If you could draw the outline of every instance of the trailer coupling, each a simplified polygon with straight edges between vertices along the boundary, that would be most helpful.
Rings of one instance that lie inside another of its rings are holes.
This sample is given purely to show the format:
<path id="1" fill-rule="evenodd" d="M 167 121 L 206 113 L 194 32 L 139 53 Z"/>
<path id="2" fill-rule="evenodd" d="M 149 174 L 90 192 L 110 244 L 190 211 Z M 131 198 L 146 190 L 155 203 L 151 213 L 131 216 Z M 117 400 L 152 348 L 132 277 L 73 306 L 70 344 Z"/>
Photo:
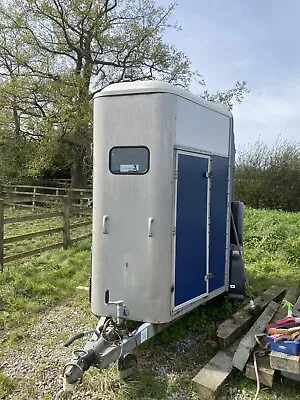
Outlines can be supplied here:
<path id="1" fill-rule="evenodd" d="M 120 378 L 125 379 L 135 373 L 137 369 L 137 361 L 136 356 L 129 353 L 135 348 L 164 329 L 168 324 L 161 324 L 157 325 L 149 323 L 145 323 L 135 330 L 131 332 L 127 330 L 125 318 L 129 315 L 123 301 L 109 302 L 109 294 L 107 290 L 105 296 L 106 304 L 115 304 L 117 307 L 117 316 L 116 320 L 105 317 L 101 317 L 96 328 L 76 335 L 69 340 L 65 345 L 66 347 L 72 344 L 76 340 L 90 334 L 94 335 L 86 344 L 83 349 L 73 351 L 73 355 L 71 361 L 64 366 L 63 373 L 63 388 L 66 392 L 75 390 L 77 385 L 82 382 L 83 374 L 92 366 L 101 370 L 108 367 L 111 364 L 117 361 Z"/>

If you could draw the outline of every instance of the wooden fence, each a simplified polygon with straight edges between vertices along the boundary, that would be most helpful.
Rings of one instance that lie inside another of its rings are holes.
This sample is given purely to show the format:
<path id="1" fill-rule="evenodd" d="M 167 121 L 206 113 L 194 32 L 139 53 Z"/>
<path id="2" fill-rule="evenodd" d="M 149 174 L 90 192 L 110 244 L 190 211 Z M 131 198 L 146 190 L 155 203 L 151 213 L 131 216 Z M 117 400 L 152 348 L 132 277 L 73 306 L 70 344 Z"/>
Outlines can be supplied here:
<path id="1" fill-rule="evenodd" d="M 84 206 L 91 207 L 92 203 L 92 188 L 86 189 L 72 189 L 65 187 L 38 186 L 24 185 L 4 185 L 2 188 L 2 197 L 9 199 L 10 203 L 14 203 L 21 207 L 31 207 L 36 208 L 56 205 L 56 203 L 60 204 L 62 197 L 68 196 L 71 203 L 75 206 L 83 207 Z"/>
<path id="2" fill-rule="evenodd" d="M 4 204 L 9 204 L 7 200 L 0 199 L 0 267 L 3 271 L 3 266 L 7 263 L 42 253 L 42 252 L 62 247 L 67 249 L 70 245 L 73 242 L 85 239 L 91 236 L 91 231 L 87 234 L 71 239 L 69 230 L 91 225 L 92 221 L 91 217 L 92 213 L 82 210 L 75 210 L 71 208 L 70 198 L 66 197 L 60 197 L 61 207 L 54 211 L 32 215 L 28 215 L 6 218 L 4 216 Z M 32 221 L 55 218 L 60 217 L 62 218 L 62 225 L 55 228 L 14 236 L 6 237 L 5 232 L 5 228 L 8 224 L 21 223 Z M 34 249 L 10 256 L 5 256 L 5 246 L 6 244 L 18 242 L 43 236 L 47 236 L 58 232 L 62 232 L 62 241 L 39 248 Z M 70 214 L 76 214 L 88 216 L 91 218 L 82 222 L 70 223 Z M 26 196 L 25 200 L 29 200 Z"/>

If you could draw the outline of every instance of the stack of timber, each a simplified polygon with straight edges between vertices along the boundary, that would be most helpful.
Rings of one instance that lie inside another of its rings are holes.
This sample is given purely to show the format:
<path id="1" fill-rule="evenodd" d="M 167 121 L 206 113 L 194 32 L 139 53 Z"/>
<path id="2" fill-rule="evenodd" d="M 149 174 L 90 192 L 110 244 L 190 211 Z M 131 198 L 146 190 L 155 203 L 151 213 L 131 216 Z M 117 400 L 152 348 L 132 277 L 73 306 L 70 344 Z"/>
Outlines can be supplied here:
<path id="1" fill-rule="evenodd" d="M 238 371 L 244 371 L 248 378 L 256 380 L 256 376 L 254 368 L 253 356 L 254 352 L 258 355 L 256 358 L 260 383 L 272 387 L 276 370 L 279 370 L 283 376 L 300 381 L 300 357 L 288 355 L 276 352 L 265 352 L 263 356 L 259 356 L 256 352 L 261 350 L 256 341 L 255 336 L 264 334 L 265 326 L 278 320 L 286 316 L 286 309 L 283 309 L 281 303 L 283 299 L 287 300 L 294 305 L 293 313 L 300 315 L 300 304 L 299 291 L 292 289 L 288 291 L 284 288 L 275 287 L 267 290 L 254 300 L 255 305 L 255 309 L 251 310 L 250 305 L 245 306 L 243 309 L 237 312 L 229 319 L 220 325 L 217 331 L 218 342 L 220 349 L 216 355 L 205 365 L 193 379 L 192 384 L 203 400 L 209 400 L 216 399 L 219 392 L 235 367 Z M 267 344 L 267 338 L 262 338 L 262 345 Z"/>
<path id="2" fill-rule="evenodd" d="M 270 354 L 257 358 L 257 364 L 260 383 L 265 385 L 269 387 L 272 387 L 274 383 L 275 371 L 281 368 L 274 368 L 274 366 L 271 366 L 270 359 Z M 299 295 L 299 290 L 293 289 L 289 289 L 286 294 L 284 300 L 296 305 L 293 308 L 295 309 Z M 250 379 L 257 380 L 255 372 L 253 356 L 252 355 L 247 363 L 245 374 Z M 270 322 L 272 323 L 285 317 L 286 315 L 286 309 L 280 307 Z M 267 342 L 267 339 L 262 339 L 261 341 L 264 346 Z M 255 346 L 254 352 L 260 350 L 259 346 Z M 293 310 L 293 315 L 298 316 L 294 312 Z M 293 356 L 286 355 L 288 358 Z"/>

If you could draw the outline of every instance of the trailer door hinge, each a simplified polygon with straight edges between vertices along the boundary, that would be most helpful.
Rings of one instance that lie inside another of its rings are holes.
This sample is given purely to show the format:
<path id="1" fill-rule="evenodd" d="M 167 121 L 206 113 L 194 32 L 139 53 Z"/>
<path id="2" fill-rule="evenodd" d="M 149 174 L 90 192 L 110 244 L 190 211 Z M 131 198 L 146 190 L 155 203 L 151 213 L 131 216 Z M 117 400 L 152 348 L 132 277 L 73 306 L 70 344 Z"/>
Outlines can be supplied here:
<path id="1" fill-rule="evenodd" d="M 174 170 L 173 174 L 173 178 L 176 179 L 178 179 L 178 171 L 176 170 Z"/>
<path id="2" fill-rule="evenodd" d="M 206 172 L 205 177 L 208 178 L 212 178 L 213 174 L 211 171 L 210 172 Z"/>
<path id="3" fill-rule="evenodd" d="M 176 227 L 173 227 L 172 230 L 172 235 L 175 236 L 176 236 Z"/>

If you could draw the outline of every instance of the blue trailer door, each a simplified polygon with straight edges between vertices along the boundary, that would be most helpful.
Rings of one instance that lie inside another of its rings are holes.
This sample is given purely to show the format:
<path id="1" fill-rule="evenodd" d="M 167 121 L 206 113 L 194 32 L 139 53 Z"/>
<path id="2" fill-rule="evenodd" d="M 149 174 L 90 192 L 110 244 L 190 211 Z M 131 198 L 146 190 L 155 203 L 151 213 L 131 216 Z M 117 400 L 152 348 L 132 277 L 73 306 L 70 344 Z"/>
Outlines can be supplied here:
<path id="1" fill-rule="evenodd" d="M 174 308 L 180 308 L 181 305 L 191 302 L 201 297 L 207 293 L 207 283 L 205 278 L 207 273 L 208 261 L 208 227 L 209 229 L 208 210 L 209 206 L 208 195 L 209 191 L 208 178 L 210 163 L 209 157 L 178 151 L 177 154 L 177 183 L 176 192 L 175 219 L 176 233 L 173 244 L 175 273 Z"/>

